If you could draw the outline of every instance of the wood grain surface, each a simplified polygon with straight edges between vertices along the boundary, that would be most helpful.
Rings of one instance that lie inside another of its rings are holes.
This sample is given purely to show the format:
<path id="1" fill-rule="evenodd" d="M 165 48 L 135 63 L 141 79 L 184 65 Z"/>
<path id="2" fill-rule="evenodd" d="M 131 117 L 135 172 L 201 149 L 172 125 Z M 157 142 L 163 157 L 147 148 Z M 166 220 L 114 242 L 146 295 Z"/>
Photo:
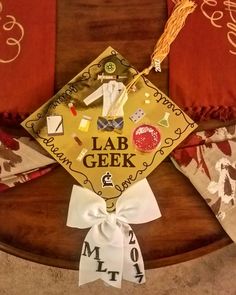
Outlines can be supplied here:
<path id="1" fill-rule="evenodd" d="M 155 44 L 163 29 L 167 16 L 165 0 L 126 1 L 122 0 L 113 1 L 101 0 L 58 0 L 57 15 L 57 30 L 56 75 L 55 92 L 59 89 L 89 63 L 109 45 L 113 47 L 128 59 L 140 71 L 149 64 L 150 55 Z M 66 227 L 68 205 L 72 188 L 75 181 L 62 167 L 58 166 L 49 174 L 30 182 L 11 189 L 1 194 L 0 199 L 0 249 L 17 256 L 44 264 L 73 269 L 78 269 L 80 254 L 83 240 L 87 230 L 79 230 Z M 146 268 L 153 268 L 172 264 L 188 260 L 210 252 L 231 243 L 230 239 L 223 230 L 211 211 L 198 193 L 190 183 L 167 159 L 147 178 L 154 192 L 163 216 L 158 220 L 142 225 L 133 226 L 142 250 Z M 161 74 L 150 73 L 149 79 L 163 91 L 168 94 L 168 62 L 164 61 Z"/>

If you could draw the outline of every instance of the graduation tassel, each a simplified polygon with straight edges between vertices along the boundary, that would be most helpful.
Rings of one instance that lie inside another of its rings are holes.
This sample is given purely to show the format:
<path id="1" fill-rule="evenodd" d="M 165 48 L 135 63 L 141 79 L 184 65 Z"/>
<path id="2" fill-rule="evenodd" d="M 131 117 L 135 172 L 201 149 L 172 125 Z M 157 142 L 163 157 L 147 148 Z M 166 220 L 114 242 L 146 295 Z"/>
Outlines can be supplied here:
<path id="1" fill-rule="evenodd" d="M 196 6 L 195 2 L 188 0 L 179 0 L 178 2 L 177 0 L 173 11 L 165 26 L 164 32 L 163 33 L 156 44 L 154 48 L 154 50 L 151 57 L 151 67 L 149 71 L 148 70 L 148 74 L 153 67 L 154 67 L 156 71 L 159 71 L 157 67 L 158 67 L 168 54 L 170 50 L 170 46 L 171 44 L 176 38 L 178 34 L 183 27 L 185 23 L 185 21 L 188 15 L 193 12 Z"/>
<path id="2" fill-rule="evenodd" d="M 126 85 L 126 89 L 122 92 L 120 96 L 110 109 L 109 112 L 115 113 L 117 109 L 125 103 L 126 90 L 128 93 L 142 75 L 148 75 L 153 68 L 158 72 L 162 71 L 161 70 L 161 63 L 165 58 L 168 54 L 170 50 L 170 46 L 177 36 L 180 31 L 183 27 L 185 23 L 186 17 L 194 11 L 196 7 L 196 2 L 189 0 L 176 0 L 175 5 L 173 11 L 168 20 L 165 26 L 164 31 L 155 46 L 153 52 L 151 56 L 151 65 L 138 74 Z"/>

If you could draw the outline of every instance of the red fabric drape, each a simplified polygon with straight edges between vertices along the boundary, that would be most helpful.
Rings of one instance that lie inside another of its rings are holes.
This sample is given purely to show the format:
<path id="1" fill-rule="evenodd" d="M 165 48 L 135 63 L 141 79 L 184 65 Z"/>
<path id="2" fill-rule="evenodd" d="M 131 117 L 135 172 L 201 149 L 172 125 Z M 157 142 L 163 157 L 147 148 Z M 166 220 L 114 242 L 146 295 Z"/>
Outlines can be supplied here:
<path id="1" fill-rule="evenodd" d="M 10 122 L 15 120 L 20 121 L 24 116 L 24 114 L 32 112 L 52 96 L 54 88 L 55 49 L 56 1 L 52 0 L 36 0 L 32 1 L 24 0 L 8 0 L 6 1 L 0 1 L 0 82 L 1 89 L 0 94 L 0 120 L 4 119 Z"/>
<path id="2" fill-rule="evenodd" d="M 232 1 L 218 1 L 194 0 L 197 4 L 197 9 L 187 19 L 186 24 L 171 47 L 169 59 L 169 81 L 170 97 L 194 119 L 198 121 L 213 118 L 223 120 L 236 119 L 236 19 L 235 3 Z M 170 13 L 174 5 L 172 0 L 168 0 L 168 7 Z"/>

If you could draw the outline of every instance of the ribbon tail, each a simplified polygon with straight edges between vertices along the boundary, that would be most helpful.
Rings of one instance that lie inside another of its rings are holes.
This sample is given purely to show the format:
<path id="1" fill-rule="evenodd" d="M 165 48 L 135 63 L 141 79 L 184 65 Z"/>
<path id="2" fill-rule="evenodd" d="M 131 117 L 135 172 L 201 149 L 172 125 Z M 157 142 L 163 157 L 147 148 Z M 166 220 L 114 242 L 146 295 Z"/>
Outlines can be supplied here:
<path id="1" fill-rule="evenodd" d="M 144 264 L 142 255 L 138 241 L 131 227 L 127 224 L 123 224 L 124 244 L 124 258 L 123 275 L 123 279 L 124 279 L 131 282 L 141 284 L 146 282 Z"/>
<path id="2" fill-rule="evenodd" d="M 85 238 L 83 245 L 80 259 L 79 272 L 79 286 L 100 279 L 104 281 L 107 284 L 117 288 L 121 287 L 123 264 L 123 234 L 119 229 L 116 233 L 116 237 L 119 243 L 115 244 L 103 244 L 96 242 L 97 238 L 96 238 L 101 232 L 101 224 L 93 226 L 89 231 Z"/>

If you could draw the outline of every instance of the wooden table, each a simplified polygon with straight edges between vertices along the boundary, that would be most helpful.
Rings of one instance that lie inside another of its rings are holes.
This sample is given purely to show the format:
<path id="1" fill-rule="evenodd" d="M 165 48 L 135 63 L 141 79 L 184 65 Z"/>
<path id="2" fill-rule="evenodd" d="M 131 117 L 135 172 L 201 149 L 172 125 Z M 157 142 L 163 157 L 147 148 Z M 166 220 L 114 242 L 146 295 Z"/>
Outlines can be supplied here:
<path id="1" fill-rule="evenodd" d="M 56 91 L 81 70 L 109 45 L 113 47 L 126 57 L 139 71 L 149 64 L 149 57 L 157 38 L 161 33 L 166 20 L 166 8 L 164 0 L 123 1 L 86 0 L 58 0 L 57 17 L 58 24 L 57 33 L 56 76 Z M 77 269 L 83 240 L 87 231 L 74 229 L 66 227 L 67 210 L 72 186 L 76 181 L 62 168 L 58 166 L 49 174 L 40 178 L 9 190 L 1 194 L 0 203 L 0 249 L 17 256 L 44 264 L 73 269 Z M 158 167 L 148 178 L 150 184 L 155 194 L 162 213 L 163 217 L 146 225 L 139 225 L 133 226 L 141 247 L 146 268 L 153 268 L 172 264 L 188 260 L 210 252 L 231 243 L 230 239 L 223 230 L 211 211 L 189 181 L 167 160 Z M 168 64 L 166 60 L 163 65 L 163 70 L 161 74 L 150 73 L 149 79 L 157 85 L 163 92 L 168 93 Z"/>

